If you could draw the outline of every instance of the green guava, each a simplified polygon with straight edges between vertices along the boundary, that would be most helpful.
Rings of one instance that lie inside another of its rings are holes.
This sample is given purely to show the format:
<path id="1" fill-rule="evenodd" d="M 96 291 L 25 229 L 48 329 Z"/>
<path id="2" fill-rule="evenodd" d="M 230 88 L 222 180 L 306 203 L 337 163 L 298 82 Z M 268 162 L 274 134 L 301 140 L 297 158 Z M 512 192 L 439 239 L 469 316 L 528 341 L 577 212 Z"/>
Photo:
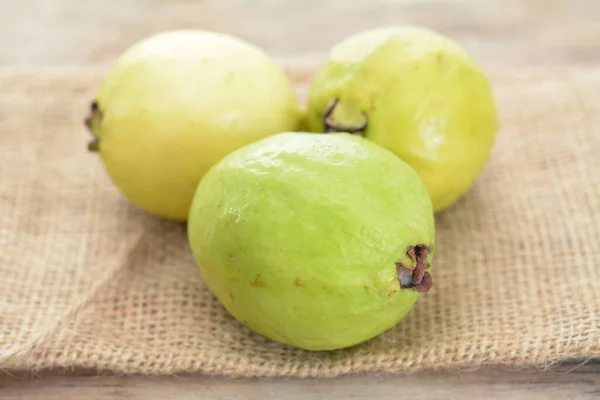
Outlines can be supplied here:
<path id="1" fill-rule="evenodd" d="M 424 28 L 408 26 L 399 26 L 363 31 L 347 38 L 332 48 L 328 58 L 318 70 L 309 89 L 306 129 L 313 132 L 348 132 L 358 134 L 392 151 L 415 169 L 423 179 L 432 199 L 434 211 L 438 212 L 452 205 L 470 189 L 485 165 L 492 149 L 498 125 L 496 108 L 491 87 L 484 73 L 467 51 L 445 36 Z"/>
<path id="2" fill-rule="evenodd" d="M 420 294 L 433 286 L 430 265 L 434 249 L 434 216 L 431 202 L 424 184 L 416 172 L 391 152 L 363 138 L 345 133 L 326 135 L 303 132 L 284 132 L 258 141 L 233 152 L 215 165 L 200 182 L 191 207 L 188 225 L 189 243 L 207 286 L 233 317 L 270 339 L 307 350 L 330 350 L 352 346 L 374 337 L 401 321 L 413 307 Z"/>
<path id="3" fill-rule="evenodd" d="M 94 137 L 88 148 L 97 151 L 110 177 L 126 198 L 149 213 L 165 218 L 182 221 L 186 219 L 193 194 L 199 180 L 214 163 L 233 150 L 266 136 L 283 131 L 297 129 L 301 119 L 301 112 L 293 86 L 284 71 L 262 50 L 231 35 L 199 30 L 182 30 L 161 32 L 146 38 L 128 48 L 114 63 L 101 83 L 86 122 Z"/>

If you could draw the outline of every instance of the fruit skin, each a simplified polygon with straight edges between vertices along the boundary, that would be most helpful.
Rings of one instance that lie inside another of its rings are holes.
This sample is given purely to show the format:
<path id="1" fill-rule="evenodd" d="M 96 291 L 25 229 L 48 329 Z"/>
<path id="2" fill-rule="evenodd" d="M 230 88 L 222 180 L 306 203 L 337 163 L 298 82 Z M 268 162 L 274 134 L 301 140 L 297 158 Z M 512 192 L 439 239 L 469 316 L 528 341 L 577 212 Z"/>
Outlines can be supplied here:
<path id="1" fill-rule="evenodd" d="M 309 350 L 331 350 L 351 346 L 374 337 L 398 323 L 411 309 L 421 294 L 414 289 L 400 288 L 396 262 L 407 260 L 407 247 L 417 244 L 434 245 L 435 226 L 431 201 L 417 173 L 392 153 L 360 137 L 343 133 L 326 135 L 298 132 L 285 132 L 264 139 L 233 152 L 214 166 L 200 182 L 191 207 L 188 225 L 189 243 L 208 288 L 233 316 L 255 331 L 278 342 Z M 433 248 L 427 260 L 433 258 Z"/>
<path id="2" fill-rule="evenodd" d="M 307 129 L 313 132 L 325 132 L 322 114 L 337 97 L 341 111 L 347 114 L 340 119 L 356 119 L 363 112 L 368 121 L 364 136 L 392 151 L 412 166 L 420 174 L 428 189 L 436 212 L 442 211 L 453 204 L 468 191 L 482 170 L 491 152 L 498 126 L 496 107 L 491 87 L 484 73 L 467 51 L 445 36 L 424 28 L 412 26 L 393 26 L 360 32 L 347 38 L 334 47 L 325 63 L 319 68 L 309 90 L 307 121 Z"/>
<path id="3" fill-rule="evenodd" d="M 193 193 L 200 179 L 211 166 L 229 152 L 261 138 L 285 130 L 295 130 L 300 125 L 301 113 L 294 90 L 285 72 L 262 50 L 233 36 L 215 32 L 196 30 L 179 30 L 162 32 L 143 39 L 126 50 L 116 61 L 101 84 L 95 99 L 99 109 L 87 122 L 94 135 L 99 138 L 99 154 L 112 181 L 130 201 L 151 214 L 170 219 L 184 221 L 187 217 Z"/>

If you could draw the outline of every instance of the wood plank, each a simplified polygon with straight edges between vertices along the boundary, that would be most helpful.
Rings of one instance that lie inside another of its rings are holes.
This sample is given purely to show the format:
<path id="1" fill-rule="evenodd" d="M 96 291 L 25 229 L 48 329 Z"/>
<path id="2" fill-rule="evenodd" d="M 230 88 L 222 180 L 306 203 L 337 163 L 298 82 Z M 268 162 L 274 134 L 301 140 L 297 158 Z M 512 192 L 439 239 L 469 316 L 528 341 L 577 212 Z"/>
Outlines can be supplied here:
<path id="1" fill-rule="evenodd" d="M 394 375 L 363 375 L 326 379 L 229 379 L 221 377 L 195 376 L 130 377 L 105 375 L 97 376 L 86 376 L 91 372 L 66 371 L 60 374 L 50 372 L 39 375 L 30 373 L 6 374 L 0 378 L 0 398 L 8 400 L 27 399 L 124 399 L 225 399 L 287 399 L 291 400 L 308 398 L 347 399 L 379 399 L 417 398 L 421 400 L 446 399 L 515 399 L 540 400 L 553 399 L 588 400 L 600 398 L 600 360 L 582 365 L 574 364 L 565 365 L 551 371 L 530 370 L 512 371 L 494 368 L 485 368 L 474 371 L 444 371 Z"/>

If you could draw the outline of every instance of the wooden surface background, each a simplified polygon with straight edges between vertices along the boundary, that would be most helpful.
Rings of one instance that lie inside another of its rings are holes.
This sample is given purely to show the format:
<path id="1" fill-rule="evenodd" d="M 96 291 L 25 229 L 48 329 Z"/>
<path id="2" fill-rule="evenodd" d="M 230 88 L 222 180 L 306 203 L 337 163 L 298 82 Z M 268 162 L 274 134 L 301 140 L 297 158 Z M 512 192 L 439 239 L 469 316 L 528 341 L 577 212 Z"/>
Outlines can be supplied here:
<path id="1" fill-rule="evenodd" d="M 335 379 L 311 380 L 288 379 L 284 380 L 261 380 L 257 379 L 237 380 L 201 376 L 155 377 L 134 377 L 53 375 L 31 378 L 31 373 L 0 380 L 0 400 L 26 399 L 31 400 L 59 400 L 125 399 L 146 400 L 150 399 L 217 400 L 297 400 L 312 399 L 345 400 L 359 399 L 372 400 L 394 400 L 403 399 L 426 400 L 484 399 L 503 400 L 598 400 L 600 396 L 600 364 L 589 363 L 585 365 L 562 367 L 551 372 L 531 371 L 510 371 L 495 369 L 486 369 L 475 371 L 423 373 L 395 376 L 376 375 L 372 376 L 349 376 Z"/>
<path id="2" fill-rule="evenodd" d="M 0 67 L 74 65 L 107 65 L 133 42 L 160 30 L 183 28 L 201 28 L 229 32 L 260 45 L 276 57 L 297 59 L 323 57 L 331 46 L 349 34 L 367 28 L 392 24 L 415 24 L 427 26 L 451 36 L 460 42 L 490 71 L 520 68 L 544 68 L 574 64 L 600 68 L 600 0 L 202 0 L 126 0 L 118 2 L 69 0 L 1 0 L 0 5 Z M 572 360 L 566 364 L 550 370 L 511 371 L 494 369 L 429 373 L 425 372 L 412 375 L 347 377 L 327 380 L 233 380 L 197 376 L 175 377 L 116 377 L 91 371 L 0 372 L 0 399 L 106 399 L 110 398 L 159 399 L 175 398 L 188 399 L 291 399 L 314 398 L 343 399 L 364 398 L 393 399 L 406 397 L 422 399 L 600 399 L 600 360 Z"/>
<path id="3" fill-rule="evenodd" d="M 484 67 L 493 69 L 578 63 L 587 65 L 600 63 L 600 1 L 595 0 L 124 0 L 120 2 L 64 0 L 2 0 L 0 4 L 0 65 L 79 64 L 109 63 L 131 43 L 159 30 L 187 28 L 201 28 L 228 32 L 258 44 L 278 57 L 299 57 L 324 54 L 335 43 L 350 34 L 363 29 L 390 24 L 420 24 L 452 36 L 473 53 Z"/>

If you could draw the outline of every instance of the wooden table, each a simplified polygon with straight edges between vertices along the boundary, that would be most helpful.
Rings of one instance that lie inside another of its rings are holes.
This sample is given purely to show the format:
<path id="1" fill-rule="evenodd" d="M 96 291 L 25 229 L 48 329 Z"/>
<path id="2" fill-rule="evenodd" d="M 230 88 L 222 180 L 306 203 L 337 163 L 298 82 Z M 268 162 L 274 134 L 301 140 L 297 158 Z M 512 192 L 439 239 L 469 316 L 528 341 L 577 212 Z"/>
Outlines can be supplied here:
<path id="1" fill-rule="evenodd" d="M 250 379 L 238 380 L 202 376 L 144 377 L 86 376 L 90 373 L 53 373 L 35 377 L 32 373 L 0 377 L 0 399 L 59 400 L 126 399 L 165 399 L 284 400 L 316 399 L 339 400 L 362 399 L 392 400 L 408 398 L 422 400 L 480 399 L 509 400 L 521 399 L 530 400 L 568 399 L 573 400 L 596 400 L 600 398 L 600 361 L 595 363 L 565 365 L 550 372 L 536 370 L 522 371 L 511 371 L 494 368 L 457 372 L 427 372 L 395 376 L 378 375 L 345 377 L 319 380 L 303 380 L 297 379 L 275 380 Z"/>
<path id="2" fill-rule="evenodd" d="M 425 25 L 454 37 L 470 50 L 487 70 L 579 64 L 590 66 L 600 65 L 600 0 L 357 0 L 132 0 L 116 2 L 64 0 L 20 0 L 0 2 L 0 66 L 27 66 L 89 64 L 106 65 L 133 42 L 159 30 L 179 28 L 202 28 L 229 32 L 260 45 L 278 58 L 322 57 L 333 44 L 352 32 L 371 27 L 399 23 Z M 362 398 L 395 399 L 403 396 L 421 399 L 566 399 L 600 399 L 600 361 L 573 360 L 547 372 L 533 368 L 526 371 L 510 371 L 491 367 L 474 371 L 430 372 L 396 376 L 357 376 L 323 380 L 234 380 L 197 376 L 159 377 L 117 377 L 95 371 L 0 372 L 0 399 L 98 399 L 119 398 L 162 399 L 171 398 L 194 399 L 289 399 L 314 398 L 343 399 Z"/>

